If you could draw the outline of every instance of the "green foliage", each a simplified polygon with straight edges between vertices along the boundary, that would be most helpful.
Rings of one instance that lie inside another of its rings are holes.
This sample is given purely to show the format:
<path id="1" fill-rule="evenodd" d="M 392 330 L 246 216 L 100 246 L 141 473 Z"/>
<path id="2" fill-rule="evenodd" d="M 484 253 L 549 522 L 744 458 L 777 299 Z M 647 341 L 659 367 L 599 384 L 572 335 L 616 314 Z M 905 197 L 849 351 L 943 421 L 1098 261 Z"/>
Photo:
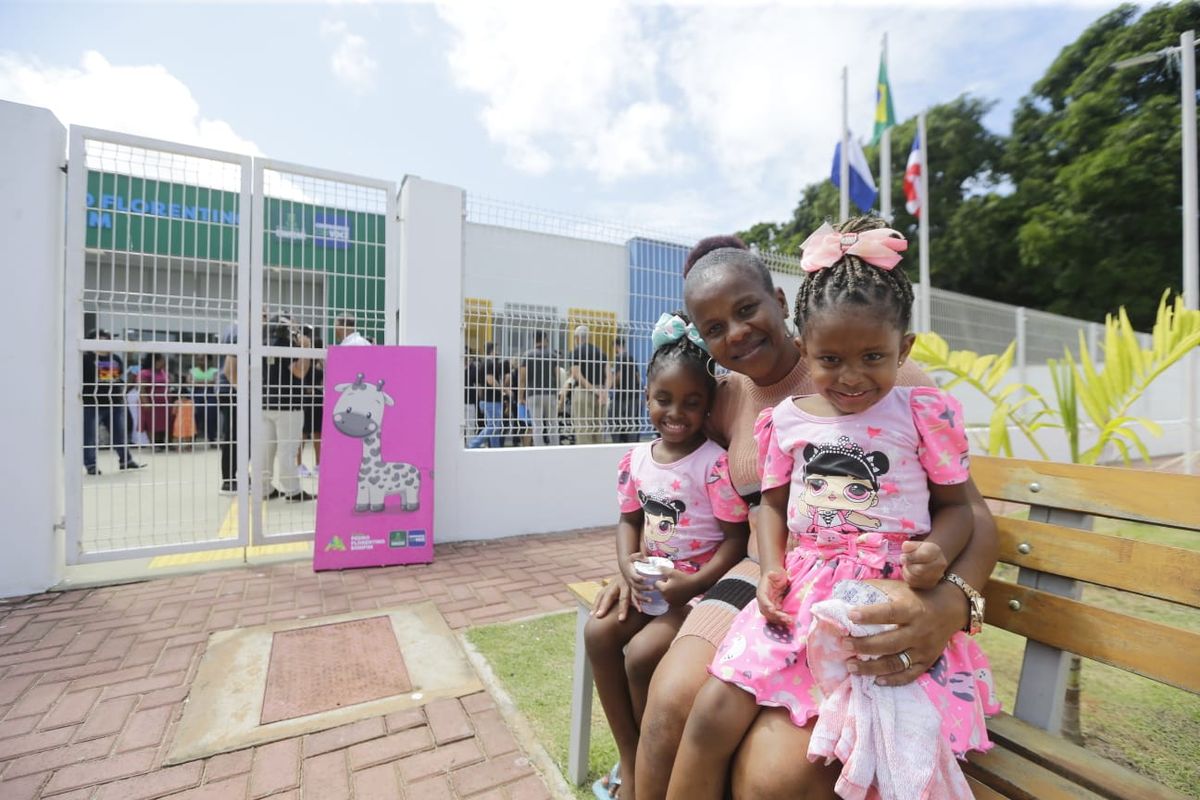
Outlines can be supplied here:
<path id="1" fill-rule="evenodd" d="M 1148 462 L 1150 454 L 1137 431 L 1139 427 L 1159 437 L 1162 428 L 1152 420 L 1132 415 L 1130 410 L 1162 373 L 1183 359 L 1190 352 L 1200 346 L 1200 312 L 1186 309 L 1180 296 L 1168 303 L 1169 293 L 1163 293 L 1157 309 L 1150 347 L 1142 347 L 1124 307 L 1106 318 L 1103 364 L 1094 363 L 1081 333 L 1077 356 L 1065 347 L 1063 359 L 1049 361 L 1054 390 L 1053 404 L 1031 385 L 1014 381 L 1000 385 L 1012 364 L 1015 342 L 1001 356 L 982 356 L 970 351 L 954 351 L 935 333 L 920 334 L 911 354 L 929 373 L 950 376 L 947 389 L 966 383 L 993 403 L 986 451 L 993 455 L 1012 456 L 1009 426 L 1016 428 L 1045 460 L 1049 457 L 1037 434 L 1047 428 L 1063 429 L 1073 463 L 1094 464 L 1111 448 L 1128 464 L 1133 450 Z M 1096 430 L 1096 440 L 1087 450 L 1080 450 L 1081 406 Z"/>
<path id="2" fill-rule="evenodd" d="M 1200 28 L 1200 3 L 1191 1 L 1139 10 L 1125 4 L 1100 17 L 1058 56 L 1014 110 L 1010 136 L 991 134 L 982 123 L 992 101 L 966 95 L 928 110 L 931 276 L 936 287 L 1087 319 L 1101 319 L 1116 297 L 1122 298 L 1135 325 L 1145 330 L 1154 320 L 1155 299 L 1163 288 L 1181 289 L 1180 182 L 1181 137 L 1178 69 L 1167 58 L 1121 71 L 1111 68 L 1114 62 L 1176 45 L 1181 31 Z M 827 179 L 803 188 L 791 221 L 758 224 L 741 235 L 761 248 L 796 255 L 800 242 L 825 219 L 837 217 L 837 191 Z M 910 237 L 910 249 L 903 263 L 913 277 L 917 263 L 916 220 L 904 211 L 902 185 L 904 167 L 915 132 L 915 116 L 892 128 L 892 193 L 896 227 Z M 868 161 L 877 172 L 878 149 L 867 147 Z"/>

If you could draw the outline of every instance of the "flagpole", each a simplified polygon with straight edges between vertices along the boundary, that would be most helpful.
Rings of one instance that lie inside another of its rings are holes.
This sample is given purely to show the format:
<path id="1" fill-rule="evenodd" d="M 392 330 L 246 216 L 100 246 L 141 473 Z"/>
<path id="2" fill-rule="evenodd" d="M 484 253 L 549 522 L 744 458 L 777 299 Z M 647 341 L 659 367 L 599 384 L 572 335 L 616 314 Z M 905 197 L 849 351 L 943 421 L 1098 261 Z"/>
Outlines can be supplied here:
<path id="1" fill-rule="evenodd" d="M 1183 220 L 1184 238 L 1183 246 L 1184 262 L 1183 290 L 1185 307 L 1192 310 L 1200 308 L 1200 249 L 1197 227 L 1198 199 L 1197 190 L 1196 109 L 1195 90 L 1194 33 L 1189 30 L 1180 35 L 1181 69 L 1182 179 Z M 1198 445 L 1197 418 L 1198 411 L 1197 387 L 1200 382 L 1200 353 L 1194 350 L 1186 359 L 1185 370 L 1187 384 L 1184 474 L 1195 474 Z"/>
<path id="2" fill-rule="evenodd" d="M 840 221 L 844 221 L 849 218 L 849 138 L 848 115 L 848 67 L 844 66 L 842 75 L 843 95 L 840 169 L 839 173 L 840 183 L 839 216 Z"/>
<path id="3" fill-rule="evenodd" d="M 928 230 L 931 205 L 928 186 L 928 164 L 929 140 L 926 134 L 926 116 L 923 110 L 918 116 L 918 135 L 920 143 L 919 159 L 920 163 L 919 194 L 920 198 L 919 229 L 920 332 L 931 332 L 931 297 L 929 235 Z"/>
<path id="4" fill-rule="evenodd" d="M 893 219 L 891 197 L 891 155 L 890 126 L 883 131 L 880 141 L 880 206 L 881 216 L 890 223 Z M 887 65 L 887 32 L 883 34 L 881 63 Z M 890 84 L 887 90 L 890 96 Z"/>

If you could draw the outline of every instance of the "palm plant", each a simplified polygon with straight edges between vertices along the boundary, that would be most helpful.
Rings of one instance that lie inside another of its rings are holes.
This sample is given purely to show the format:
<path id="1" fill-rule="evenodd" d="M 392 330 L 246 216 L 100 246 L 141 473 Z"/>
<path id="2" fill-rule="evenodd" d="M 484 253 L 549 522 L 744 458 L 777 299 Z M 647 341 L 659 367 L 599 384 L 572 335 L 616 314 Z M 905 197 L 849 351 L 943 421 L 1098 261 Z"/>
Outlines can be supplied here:
<path id="1" fill-rule="evenodd" d="M 1033 386 L 1017 381 L 1004 382 L 1014 359 L 1015 341 L 1000 355 L 981 356 L 970 351 L 951 351 L 947 343 L 935 333 L 920 334 L 911 354 L 930 374 L 950 376 L 945 389 L 965 384 L 974 388 L 993 403 L 986 446 L 988 454 L 1012 456 L 1011 429 L 1023 436 L 1043 460 L 1050 460 L 1040 436 L 1047 428 L 1064 431 L 1072 463 L 1095 464 L 1107 453 L 1116 452 L 1127 465 L 1134 450 L 1148 463 L 1150 455 L 1138 432 L 1138 427 L 1159 437 L 1162 428 L 1153 420 L 1131 414 L 1131 409 L 1161 374 L 1200 346 L 1200 311 L 1186 309 L 1180 296 L 1168 303 L 1169 290 L 1160 299 L 1149 347 L 1142 347 L 1123 307 L 1106 317 L 1102 364 L 1094 362 L 1080 332 L 1077 358 L 1064 346 L 1064 357 L 1048 361 L 1054 390 L 1053 404 Z M 1073 654 L 1069 667 L 1063 717 L 1063 734 L 1079 743 L 1082 739 L 1079 715 L 1081 659 Z M 1081 406 L 1097 432 L 1095 440 L 1087 449 L 1081 449 Z"/>

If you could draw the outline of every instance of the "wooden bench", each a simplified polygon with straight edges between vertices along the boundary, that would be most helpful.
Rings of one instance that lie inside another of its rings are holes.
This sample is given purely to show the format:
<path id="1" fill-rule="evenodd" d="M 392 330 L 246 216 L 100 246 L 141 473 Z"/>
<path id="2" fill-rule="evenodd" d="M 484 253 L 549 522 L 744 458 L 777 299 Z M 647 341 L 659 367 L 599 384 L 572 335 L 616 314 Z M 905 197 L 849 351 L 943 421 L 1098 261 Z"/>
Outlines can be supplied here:
<path id="1" fill-rule="evenodd" d="M 1200 694 L 1200 633 L 1098 607 L 1080 598 L 1083 582 L 1200 609 L 1200 552 L 1092 531 L 1096 516 L 1181 529 L 1200 536 L 1200 477 L 1127 469 L 984 457 L 972 459 L 972 477 L 985 498 L 1029 506 L 1028 519 L 997 516 L 1001 561 L 1018 567 L 1017 584 L 993 578 L 984 590 L 987 601 L 986 625 L 1002 627 L 1027 639 L 1014 708 L 989 721 L 989 732 L 996 745 L 988 754 L 972 754 L 963 767 L 977 799 L 1022 800 L 1105 798 L 1112 800 L 1185 800 L 1182 794 L 1074 744 L 1059 735 L 1071 652 L 1194 694 Z M 568 775 L 577 785 L 586 778 L 593 680 L 584 649 L 583 628 L 600 583 L 579 583 L 568 587 L 579 602 Z M 1163 731 L 1164 735 L 1190 735 L 1183 731 Z"/>

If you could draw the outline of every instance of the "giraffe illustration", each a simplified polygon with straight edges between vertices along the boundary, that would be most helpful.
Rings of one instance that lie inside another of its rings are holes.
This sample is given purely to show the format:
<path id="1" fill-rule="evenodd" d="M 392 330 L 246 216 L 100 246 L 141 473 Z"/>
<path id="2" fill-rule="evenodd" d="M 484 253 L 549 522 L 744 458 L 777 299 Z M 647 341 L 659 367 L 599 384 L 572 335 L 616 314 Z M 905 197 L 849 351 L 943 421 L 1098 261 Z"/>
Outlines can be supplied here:
<path id="1" fill-rule="evenodd" d="M 384 381 L 380 380 L 374 384 L 366 383 L 363 373 L 358 373 L 354 382 L 338 384 L 334 388 L 340 395 L 333 412 L 333 420 L 338 432 L 362 440 L 362 456 L 358 472 L 355 511 L 383 512 L 386 496 L 401 494 L 401 510 L 410 512 L 419 509 L 420 473 L 418 467 L 406 462 L 387 462 L 381 456 L 381 427 L 385 406 L 395 405 L 392 397 L 383 391 Z"/>

